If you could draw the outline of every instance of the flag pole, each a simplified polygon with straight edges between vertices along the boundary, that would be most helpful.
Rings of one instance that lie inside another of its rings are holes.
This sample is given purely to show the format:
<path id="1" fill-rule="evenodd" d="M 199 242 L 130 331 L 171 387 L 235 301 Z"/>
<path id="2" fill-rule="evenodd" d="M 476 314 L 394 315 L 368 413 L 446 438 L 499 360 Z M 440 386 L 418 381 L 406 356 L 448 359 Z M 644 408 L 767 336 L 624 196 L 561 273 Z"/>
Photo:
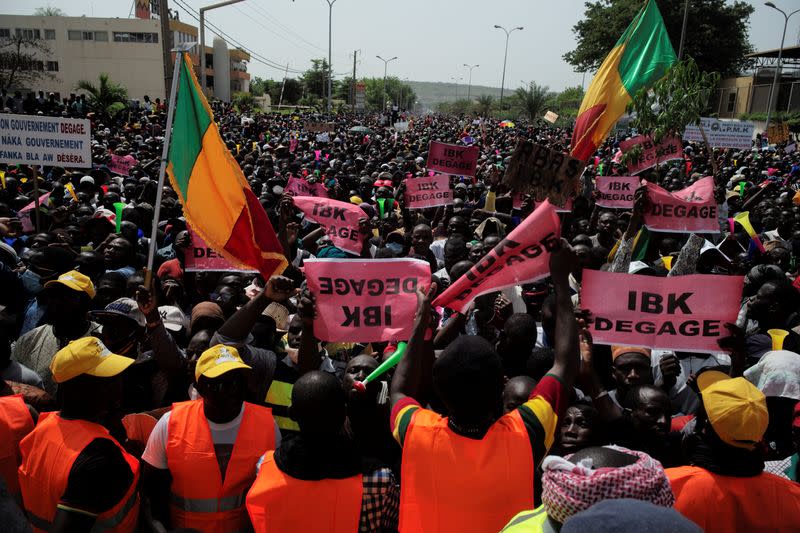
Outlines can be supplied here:
<path id="1" fill-rule="evenodd" d="M 149 288 L 152 276 L 157 239 L 158 222 L 160 217 L 160 212 L 163 193 L 163 189 L 172 130 L 172 123 L 176 101 L 176 97 L 183 51 L 183 46 L 179 49 L 173 49 L 176 53 L 175 65 L 174 65 L 164 137 L 160 164 L 156 198 L 154 208 L 154 215 L 151 232 L 145 277 L 144 286 Z M 185 45 L 194 43 L 182 43 Z"/>

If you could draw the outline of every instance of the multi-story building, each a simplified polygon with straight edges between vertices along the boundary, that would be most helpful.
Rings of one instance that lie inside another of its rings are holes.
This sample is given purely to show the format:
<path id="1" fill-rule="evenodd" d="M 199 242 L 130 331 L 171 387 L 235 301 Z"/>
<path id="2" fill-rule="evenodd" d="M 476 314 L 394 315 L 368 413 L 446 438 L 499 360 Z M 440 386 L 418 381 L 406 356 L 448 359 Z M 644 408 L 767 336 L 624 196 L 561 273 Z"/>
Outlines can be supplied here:
<path id="1" fill-rule="evenodd" d="M 37 58 L 31 68 L 42 71 L 43 75 L 31 82 L 29 77 L 23 77 L 23 81 L 12 83 L 8 90 L 55 92 L 63 98 L 74 91 L 79 80 L 88 80 L 96 84 L 100 73 L 107 73 L 112 80 L 127 88 L 130 98 L 140 99 L 147 94 L 152 99 L 165 97 L 164 70 L 160 21 L 156 19 L 134 18 L 48 17 L 7 15 L 0 15 L 0 44 L 11 45 L 17 35 L 36 41 L 37 49 L 28 51 Z M 207 83 L 206 94 L 228 101 L 234 92 L 249 91 L 250 74 L 246 71 L 250 55 L 241 49 L 229 50 L 224 40 L 215 39 L 213 47 L 205 46 Z M 198 41 L 198 28 L 171 18 L 169 22 L 171 48 L 181 43 Z M 195 45 L 190 52 L 199 79 L 199 46 Z M 223 91 L 214 85 L 223 82 Z M 224 70 L 220 71 L 219 65 L 224 65 Z"/>

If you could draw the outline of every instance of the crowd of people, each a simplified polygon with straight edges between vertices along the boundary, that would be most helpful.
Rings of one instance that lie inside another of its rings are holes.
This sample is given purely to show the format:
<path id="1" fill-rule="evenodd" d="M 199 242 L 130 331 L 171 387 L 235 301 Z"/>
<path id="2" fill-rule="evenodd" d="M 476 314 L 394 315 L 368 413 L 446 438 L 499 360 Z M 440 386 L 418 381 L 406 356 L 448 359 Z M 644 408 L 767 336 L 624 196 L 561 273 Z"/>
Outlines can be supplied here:
<path id="1" fill-rule="evenodd" d="M 0 526 L 3 531 L 327 531 L 331 532 L 558 531 L 800 531 L 800 192 L 800 154 L 791 140 L 775 145 L 756 139 L 751 150 L 711 149 L 702 143 L 684 142 L 684 158 L 646 170 L 641 177 L 675 192 L 713 174 L 723 223 L 715 237 L 642 230 L 646 191 L 637 191 L 634 209 L 602 209 L 595 204 L 594 176 L 628 174 L 616 155 L 626 132 L 613 133 L 589 163 L 570 211 L 561 213 L 562 242 L 550 256 L 550 278 L 482 295 L 463 313 L 432 307 L 433 298 L 462 276 L 532 212 L 535 202 L 508 189 L 502 178 L 518 140 L 530 140 L 562 152 L 569 151 L 570 129 L 519 122 L 514 128 L 476 117 L 406 114 L 401 132 L 376 115 L 251 114 L 220 102 L 211 103 L 222 137 L 272 222 L 289 265 L 280 275 L 186 269 L 193 242 L 176 193 L 165 183 L 158 220 L 153 219 L 167 109 L 160 100 L 110 115 L 90 112 L 83 98 L 1 96 L 5 111 L 91 119 L 92 169 L 0 165 Z M 430 263 L 431 287 L 417 292 L 417 313 L 405 354 L 396 368 L 360 390 L 356 386 L 398 348 L 395 342 L 328 342 L 315 336 L 316 297 L 304 281 L 303 264 L 310 258 L 358 258 L 334 244 L 323 228 L 303 217 L 285 190 L 290 176 L 325 186 L 328 196 L 361 208 L 361 260 L 413 257 Z M 589 328 L 594 310 L 579 308 L 583 271 L 604 270 L 639 276 L 670 277 L 696 273 L 745 276 L 740 315 L 715 353 L 594 344 Z M 480 151 L 476 176 L 451 176 L 452 205 L 412 210 L 405 203 L 404 180 L 425 175 L 430 141 L 474 144 Z M 754 248 L 746 229 L 723 222 L 746 210 L 764 248 Z M 136 159 L 127 176 L 110 171 L 111 154 Z M 157 236 L 155 267 L 144 270 L 154 224 Z M 324 138 L 306 128 L 318 121 L 334 124 Z M 36 192 L 50 193 L 37 214 L 29 208 Z"/>

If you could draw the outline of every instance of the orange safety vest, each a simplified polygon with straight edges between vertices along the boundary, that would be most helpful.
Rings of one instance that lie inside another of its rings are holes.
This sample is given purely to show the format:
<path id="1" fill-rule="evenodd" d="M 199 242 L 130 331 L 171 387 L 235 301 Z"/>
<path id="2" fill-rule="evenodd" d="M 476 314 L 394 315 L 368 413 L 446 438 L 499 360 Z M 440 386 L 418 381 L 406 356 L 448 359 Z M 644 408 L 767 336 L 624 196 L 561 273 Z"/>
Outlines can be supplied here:
<path id="1" fill-rule="evenodd" d="M 446 418 L 426 409 L 419 409 L 414 414 L 404 439 L 401 471 L 401 488 L 399 529 L 401 533 L 424 532 L 500 531 L 519 511 L 534 508 L 534 461 L 529 436 L 521 417 L 516 410 L 499 419 L 479 441 L 458 435 L 448 427 Z"/>
<path id="2" fill-rule="evenodd" d="M 280 470 L 274 460 L 274 452 L 270 451 L 264 457 L 256 480 L 247 496 L 247 510 L 256 533 L 276 532 L 353 533 L 359 530 L 363 484 L 361 474 L 342 479 L 302 480 L 291 477 Z"/>
<path id="3" fill-rule="evenodd" d="M 676 499 L 674 508 L 708 532 L 762 531 L 794 533 L 800 531 L 800 485 L 786 479 L 764 472 L 754 477 L 739 477 L 718 475 L 694 465 L 665 469 Z"/>
<path id="4" fill-rule="evenodd" d="M 19 486 L 17 470 L 20 464 L 19 442 L 34 429 L 34 423 L 29 410 L 21 394 L 9 396 L 0 397 L 0 476 L 4 481 L 9 491 L 14 497 L 19 497 Z"/>
<path id="5" fill-rule="evenodd" d="M 125 429 L 128 440 L 133 441 L 140 442 L 146 445 L 153 430 L 157 422 L 156 418 L 147 413 L 135 413 L 127 415 L 122 418 L 122 423 Z"/>
<path id="6" fill-rule="evenodd" d="M 245 506 L 245 498 L 256 477 L 257 462 L 264 453 L 275 448 L 275 424 L 270 409 L 245 402 L 242 420 L 223 481 L 216 455 L 210 429 L 203 410 L 203 399 L 174 404 L 169 418 L 166 451 L 168 468 L 172 477 L 170 510 L 172 528 L 193 528 L 206 533 L 229 533 L 249 530 L 250 526 Z"/>
<path id="7" fill-rule="evenodd" d="M 99 515 L 92 531 L 115 532 L 125 533 L 135 531 L 139 512 L 138 484 L 140 471 L 139 461 L 125 451 L 102 425 L 83 420 L 70 420 L 61 417 L 57 412 L 40 420 L 34 429 L 20 444 L 22 463 L 18 471 L 20 485 L 25 511 L 35 531 L 45 532 L 50 530 L 57 511 L 57 505 L 66 489 L 69 475 L 74 462 L 87 445 L 97 438 L 108 439 L 118 446 L 133 473 L 134 479 L 124 497 L 112 509 Z"/>

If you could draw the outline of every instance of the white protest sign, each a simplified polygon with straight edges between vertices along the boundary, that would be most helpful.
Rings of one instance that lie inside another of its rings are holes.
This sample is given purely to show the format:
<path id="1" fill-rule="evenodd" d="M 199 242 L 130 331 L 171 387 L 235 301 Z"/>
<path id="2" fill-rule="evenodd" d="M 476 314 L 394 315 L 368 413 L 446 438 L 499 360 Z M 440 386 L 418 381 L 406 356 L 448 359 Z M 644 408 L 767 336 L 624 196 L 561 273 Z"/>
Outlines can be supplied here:
<path id="1" fill-rule="evenodd" d="M 90 122 L 86 119 L 76 119 L 8 114 L 0 116 L 0 163 L 91 168 L 91 152 Z"/>
<path id="2" fill-rule="evenodd" d="M 551 111 L 547 111 L 544 116 L 543 119 L 551 123 L 555 123 L 558 119 L 559 115 Z"/>
<path id="3" fill-rule="evenodd" d="M 755 124 L 749 121 L 733 120 L 722 120 L 703 117 L 700 121 L 710 145 L 716 148 L 732 148 L 740 150 L 747 150 L 751 149 Z M 683 137 L 684 140 L 696 142 L 704 142 L 699 126 L 691 124 L 686 127 Z"/>

